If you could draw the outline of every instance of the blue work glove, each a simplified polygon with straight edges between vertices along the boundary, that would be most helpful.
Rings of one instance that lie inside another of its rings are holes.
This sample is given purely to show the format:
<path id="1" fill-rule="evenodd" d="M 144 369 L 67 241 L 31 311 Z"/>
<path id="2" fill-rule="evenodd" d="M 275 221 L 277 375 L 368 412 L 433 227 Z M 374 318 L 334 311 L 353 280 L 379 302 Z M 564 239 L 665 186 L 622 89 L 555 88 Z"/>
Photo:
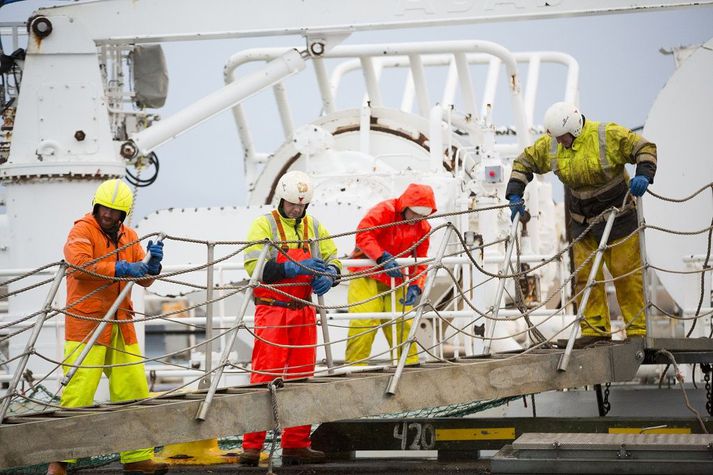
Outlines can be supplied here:
<path id="1" fill-rule="evenodd" d="M 523 216 L 525 214 L 526 210 L 523 199 L 521 195 L 514 194 L 509 196 L 509 204 L 511 211 L 511 221 L 514 220 L 516 213 L 520 213 L 520 216 Z"/>
<path id="2" fill-rule="evenodd" d="M 160 274 L 162 268 L 161 263 L 163 256 L 163 242 L 159 241 L 154 244 L 152 240 L 148 242 L 147 251 L 150 253 L 151 257 L 148 263 L 148 274 L 152 275 L 156 275 Z"/>
<path id="3" fill-rule="evenodd" d="M 393 255 L 385 251 L 377 260 L 378 265 L 388 261 L 382 266 L 387 275 L 394 278 L 403 278 L 403 275 L 400 269 L 398 264 L 393 260 Z"/>
<path id="4" fill-rule="evenodd" d="M 115 277 L 142 277 L 146 275 L 148 270 L 148 265 L 143 262 L 138 262 L 130 263 L 124 260 L 120 260 L 115 263 Z"/>
<path id="5" fill-rule="evenodd" d="M 415 304 L 417 300 L 421 293 L 421 288 L 417 285 L 409 285 L 406 295 L 405 299 L 403 298 L 399 299 L 399 303 L 406 306 L 411 306 Z"/>
<path id="6" fill-rule="evenodd" d="M 635 175 L 630 181 L 630 191 L 633 196 L 638 197 L 642 196 L 646 191 L 650 181 L 648 177 L 643 175 Z"/>
<path id="7" fill-rule="evenodd" d="M 321 272 L 325 272 L 327 268 L 325 263 L 322 259 L 316 258 L 310 258 L 298 262 L 300 265 L 291 261 L 284 262 L 285 277 L 289 278 L 293 278 L 299 275 L 314 275 L 314 271 Z"/>
<path id="8" fill-rule="evenodd" d="M 319 296 L 323 295 L 332 287 L 335 280 L 338 274 L 334 266 L 329 265 L 331 266 L 327 266 L 326 273 L 331 275 L 319 275 L 314 277 L 311 284 L 313 291 Z"/>

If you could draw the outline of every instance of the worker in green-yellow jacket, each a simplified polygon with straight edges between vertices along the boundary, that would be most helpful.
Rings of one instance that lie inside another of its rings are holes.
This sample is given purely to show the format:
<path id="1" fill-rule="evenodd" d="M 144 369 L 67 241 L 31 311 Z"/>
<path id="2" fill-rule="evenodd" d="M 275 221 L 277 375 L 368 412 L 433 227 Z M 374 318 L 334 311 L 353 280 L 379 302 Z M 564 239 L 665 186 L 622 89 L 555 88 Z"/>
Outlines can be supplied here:
<path id="1" fill-rule="evenodd" d="M 594 220 L 611 207 L 621 208 L 628 191 L 635 197 L 642 196 L 655 177 L 657 156 L 656 145 L 628 129 L 614 123 L 588 121 L 575 106 L 564 102 L 554 103 L 545 113 L 544 123 L 547 133 L 522 152 L 514 162 L 512 172 L 506 191 L 513 217 L 525 210 L 523 199 L 525 187 L 533 178 L 533 174 L 555 173 L 565 186 L 565 191 L 569 196 L 569 228 L 572 239 L 576 239 L 595 221 L 588 233 L 573 245 L 574 265 L 577 269 L 598 247 L 605 225 L 605 219 Z M 636 210 L 629 208 L 615 219 L 603 257 L 605 265 L 613 277 L 618 301 L 626 326 L 627 337 L 644 336 L 646 332 L 643 286 L 643 277 L 638 234 L 634 232 L 638 226 Z M 582 337 L 577 340 L 576 347 L 583 347 L 600 340 L 610 340 L 611 327 L 604 285 L 600 283 L 594 286 L 583 314 L 584 318 L 580 323 Z M 590 260 L 577 274 L 575 289 L 580 299 L 594 260 Z M 630 179 L 625 168 L 626 163 L 635 164 L 635 176 Z M 605 278 L 601 267 L 596 278 L 600 282 Z"/>
<path id="2" fill-rule="evenodd" d="M 248 238 L 253 244 L 246 249 L 244 259 L 246 271 L 251 275 L 257 272 L 260 283 L 266 285 L 255 288 L 253 293 L 255 306 L 255 339 L 251 362 L 252 370 L 250 383 L 267 383 L 277 378 L 300 379 L 312 376 L 315 368 L 317 337 L 315 307 L 310 304 L 313 293 L 320 297 L 338 284 L 342 266 L 337 257 L 337 248 L 325 227 L 306 211 L 315 191 L 310 177 L 302 171 L 293 170 L 282 175 L 274 191 L 278 201 L 276 209 L 254 220 L 248 232 Z M 282 465 L 325 463 L 324 452 L 311 449 L 310 425 L 283 428 L 281 436 Z M 239 462 L 244 465 L 258 465 L 266 433 L 262 431 L 246 433 L 243 438 L 243 450 Z M 258 259 L 264 246 L 269 246 L 263 268 L 257 268 Z M 279 242 L 279 247 L 269 245 L 266 241 Z M 317 238 L 314 248 L 309 244 Z M 288 410 L 300 410 L 291 406 Z"/>

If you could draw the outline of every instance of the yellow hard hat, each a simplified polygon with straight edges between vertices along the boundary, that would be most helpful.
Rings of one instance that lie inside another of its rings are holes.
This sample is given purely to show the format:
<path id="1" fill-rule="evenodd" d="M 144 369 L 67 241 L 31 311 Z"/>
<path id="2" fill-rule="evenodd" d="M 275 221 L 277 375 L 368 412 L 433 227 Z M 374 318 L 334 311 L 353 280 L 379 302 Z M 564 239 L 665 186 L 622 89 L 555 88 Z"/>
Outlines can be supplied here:
<path id="1" fill-rule="evenodd" d="M 119 179 L 109 179 L 100 184 L 95 193 L 92 205 L 101 205 L 111 209 L 122 211 L 128 215 L 131 210 L 133 202 L 133 193 L 126 183 Z"/>

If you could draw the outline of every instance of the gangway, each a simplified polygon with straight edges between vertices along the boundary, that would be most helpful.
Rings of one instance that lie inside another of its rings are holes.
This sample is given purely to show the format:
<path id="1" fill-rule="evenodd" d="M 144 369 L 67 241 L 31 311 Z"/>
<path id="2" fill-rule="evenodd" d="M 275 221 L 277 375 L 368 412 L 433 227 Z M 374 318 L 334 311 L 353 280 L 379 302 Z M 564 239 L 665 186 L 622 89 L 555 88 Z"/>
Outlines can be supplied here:
<path id="1" fill-rule="evenodd" d="M 626 343 L 597 346 L 572 352 L 568 372 L 556 371 L 563 350 L 533 350 L 519 353 L 424 364 L 404 368 L 397 393 L 392 396 L 385 394 L 395 367 L 385 367 L 380 370 L 337 374 L 284 382 L 284 386 L 275 392 L 274 400 L 265 384 L 222 388 L 218 390 L 205 421 L 197 421 L 194 417 L 206 395 L 206 390 L 161 396 L 144 400 L 72 409 L 68 408 L 5 418 L 0 427 L 0 468 L 23 466 L 58 460 L 232 435 L 274 428 L 273 404 L 281 427 L 318 423 L 432 407 L 578 387 L 609 382 L 624 382 L 632 379 L 644 358 L 643 341 L 633 341 Z M 28 441 L 32 441 L 32 450 L 28 452 Z"/>

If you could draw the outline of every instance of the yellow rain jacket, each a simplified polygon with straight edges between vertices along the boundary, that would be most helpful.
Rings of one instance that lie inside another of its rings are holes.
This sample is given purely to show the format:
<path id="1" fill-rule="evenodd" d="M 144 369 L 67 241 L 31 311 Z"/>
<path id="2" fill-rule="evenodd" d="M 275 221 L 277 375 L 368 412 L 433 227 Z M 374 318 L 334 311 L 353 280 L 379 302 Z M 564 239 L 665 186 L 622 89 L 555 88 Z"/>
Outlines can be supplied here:
<path id="1" fill-rule="evenodd" d="M 262 241 L 266 239 L 278 241 L 293 241 L 317 238 L 329 238 L 320 240 L 316 255 L 312 256 L 324 260 L 327 265 L 334 265 L 341 273 L 342 265 L 337 258 L 337 249 L 327 230 L 312 215 L 307 215 L 303 218 L 293 219 L 283 217 L 277 211 L 258 217 L 252 224 L 247 237 L 249 241 Z M 278 251 L 275 247 L 271 246 L 266 257 L 267 261 L 259 280 L 266 280 L 270 283 L 285 280 L 284 273 L 280 276 L 282 265 L 276 266 Z M 244 260 L 246 270 L 251 276 L 254 270 L 264 243 L 258 242 L 246 249 Z M 287 249 L 300 249 L 302 245 L 296 242 L 286 245 Z M 265 279 L 266 274 L 277 273 L 274 278 Z M 305 233 L 305 221 L 308 228 Z M 284 238 L 280 235 L 284 234 Z"/>
<path id="2" fill-rule="evenodd" d="M 514 194 L 522 196 L 526 185 L 532 180 L 534 174 L 542 174 L 553 171 L 563 183 L 571 198 L 569 208 L 571 219 L 569 223 L 573 238 L 577 236 L 588 226 L 590 220 L 613 206 L 620 207 L 628 189 L 629 178 L 624 164 L 636 164 L 636 174 L 647 176 L 652 184 L 656 170 L 657 153 L 655 144 L 626 128 L 614 123 L 585 121 L 582 132 L 574 141 L 570 149 L 565 148 L 549 135 L 542 136 L 531 146 L 526 148 L 515 161 L 506 192 L 506 198 Z M 610 237 L 611 241 L 629 234 L 637 227 L 636 214 L 631 210 L 617 218 Z M 603 221 L 592 228 L 592 235 L 600 237 L 604 226 Z"/>

